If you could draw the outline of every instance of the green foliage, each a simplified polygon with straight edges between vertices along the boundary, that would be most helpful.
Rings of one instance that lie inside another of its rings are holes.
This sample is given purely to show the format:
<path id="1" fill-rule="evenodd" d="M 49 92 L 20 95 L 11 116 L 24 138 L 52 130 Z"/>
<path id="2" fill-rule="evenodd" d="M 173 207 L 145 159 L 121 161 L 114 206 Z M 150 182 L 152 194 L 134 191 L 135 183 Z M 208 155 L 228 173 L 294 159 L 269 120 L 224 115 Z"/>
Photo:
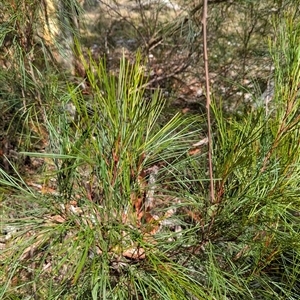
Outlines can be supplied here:
<path id="1" fill-rule="evenodd" d="M 64 75 L 71 73 L 73 60 L 72 43 L 74 37 L 78 35 L 80 29 L 75 24 L 81 13 L 77 0 L 63 1 L 64 6 L 58 10 L 59 1 L 20 0 L 20 1 L 13 0 L 11 1 L 2 1 L 0 5 L 1 11 L 0 16 L 1 20 L 0 29 L 0 60 L 1 68 L 0 73 L 1 85 L 0 90 L 1 100 L 0 104 L 1 116 L 0 134 L 8 144 L 8 150 L 18 144 L 18 148 L 29 150 L 41 148 L 42 133 L 45 129 L 43 125 L 46 121 L 44 110 L 52 106 L 61 90 Z M 68 65 L 65 71 L 57 68 L 62 65 Z M 4 165 L 1 158 L 0 165 Z M 78 13 L 73 14 L 74 10 Z"/>
<path id="2" fill-rule="evenodd" d="M 143 186 L 143 173 L 153 165 L 164 164 L 185 155 L 188 146 L 195 138 L 196 132 L 190 129 L 195 119 L 176 115 L 164 125 L 159 125 L 157 121 L 165 103 L 158 91 L 148 98 L 144 97 L 144 72 L 138 55 L 133 65 L 124 59 L 121 60 L 119 74 L 115 76 L 107 72 L 104 63 L 97 64 L 91 60 L 86 64 L 88 79 L 91 85 L 90 97 L 86 100 L 79 88 L 70 86 L 67 94 L 62 96 L 62 107 L 49 116 L 47 123 L 50 134 L 50 149 L 53 154 L 44 154 L 43 157 L 52 158 L 56 167 L 58 197 L 28 200 L 40 205 L 40 213 L 25 225 L 20 218 L 17 222 L 31 232 L 30 238 L 24 238 L 22 230 L 17 235 L 12 247 L 7 250 L 15 253 L 12 258 L 8 258 L 5 265 L 8 270 L 8 283 L 17 274 L 25 272 L 35 264 L 32 281 L 22 282 L 24 294 L 28 293 L 34 287 L 33 282 L 40 288 L 34 292 L 45 298 L 55 298 L 64 293 L 75 295 L 79 299 L 130 299 L 158 297 L 160 299 L 189 299 L 191 294 L 200 299 L 205 294 L 201 286 L 186 272 L 185 268 L 175 263 L 168 256 L 168 252 L 180 246 L 175 241 L 166 246 L 165 240 L 146 233 L 153 228 L 153 224 L 149 224 L 143 220 L 141 224 L 133 208 L 138 197 L 145 193 L 149 193 L 150 185 Z M 73 102 L 77 115 L 71 120 L 65 107 Z M 51 256 L 50 271 L 44 268 Z M 159 195 L 163 181 L 156 183 Z M 128 258 L 127 251 L 133 251 L 132 258 Z M 7 285 L 2 293 L 9 291 Z M 32 156 L 40 154 L 25 153 Z M 45 201 L 48 207 L 45 213 Z M 164 209 L 170 205 L 166 203 Z"/>
<path id="3" fill-rule="evenodd" d="M 217 135 L 215 141 L 215 156 L 216 178 L 220 178 L 216 183 L 219 197 L 213 226 L 216 238 L 215 243 L 210 242 L 212 263 L 216 266 L 217 270 L 213 269 L 219 277 L 217 281 L 225 282 L 217 285 L 219 295 L 233 295 L 234 299 L 242 298 L 269 299 L 275 296 L 279 299 L 299 299 L 299 285 L 296 280 L 299 276 L 299 270 L 298 266 L 300 257 L 299 238 L 299 155 L 298 151 L 299 129 L 298 123 L 299 113 L 299 91 L 295 88 L 299 83 L 299 45 L 293 41 L 299 40 L 299 25 L 291 16 L 285 20 L 280 22 L 278 38 L 272 46 L 272 50 L 275 66 L 275 98 L 270 105 L 271 111 L 270 115 L 266 115 L 265 109 L 260 109 L 245 116 L 226 120 L 216 107 L 215 110 Z"/>
<path id="4" fill-rule="evenodd" d="M 144 67 L 145 63 L 138 54 L 132 62 L 122 57 L 118 71 L 113 72 L 108 69 L 104 60 L 99 63 L 81 52 L 79 42 L 75 39 L 76 54 L 84 65 L 87 81 L 77 85 L 70 82 L 64 88 L 61 79 L 53 69 L 47 67 L 46 75 L 33 64 L 25 64 L 24 55 L 17 54 L 24 67 L 22 86 L 35 88 L 45 101 L 27 117 L 46 127 L 49 141 L 45 153 L 22 153 L 32 158 L 41 156 L 48 164 L 39 179 L 8 175 L 2 168 L 0 172 L 1 196 L 1 239 L 0 298 L 9 299 L 39 298 L 46 299 L 300 299 L 299 275 L 300 241 L 299 202 L 300 158 L 298 149 L 299 133 L 299 111 L 300 51 L 299 46 L 300 28 L 296 13 L 289 11 L 283 19 L 273 19 L 278 36 L 269 45 L 274 65 L 275 97 L 266 107 L 253 108 L 243 115 L 226 117 L 219 105 L 214 104 L 214 147 L 213 151 L 216 199 L 215 204 L 209 201 L 206 145 L 199 146 L 194 153 L 190 148 L 199 138 L 203 120 L 198 117 L 177 114 L 165 122 L 162 113 L 165 102 L 159 90 L 149 92 L 144 85 L 148 79 Z M 28 185 L 34 181 L 41 182 L 43 187 L 36 190 Z M 5 79 L 9 71 L 1 71 L 0 75 Z M 27 96 L 25 106 L 30 107 L 27 101 L 37 99 Z M 18 174 L 16 167 L 11 164 L 14 173 Z M 54 191 L 48 188 L 52 181 Z M 24 103 L 18 98 L 20 108 Z M 82 90 L 84 84 L 90 85 Z"/>

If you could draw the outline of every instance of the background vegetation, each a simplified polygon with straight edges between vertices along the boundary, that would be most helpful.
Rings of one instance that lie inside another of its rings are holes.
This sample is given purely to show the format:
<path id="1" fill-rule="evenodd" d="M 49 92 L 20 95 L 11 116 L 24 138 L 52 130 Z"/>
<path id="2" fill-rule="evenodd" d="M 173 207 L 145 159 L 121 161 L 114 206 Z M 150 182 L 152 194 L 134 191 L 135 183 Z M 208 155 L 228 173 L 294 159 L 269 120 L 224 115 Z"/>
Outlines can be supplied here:
<path id="1" fill-rule="evenodd" d="M 213 156 L 215 200 L 210 200 L 207 152 L 204 77 L 201 23 L 202 3 L 182 2 L 98 2 L 15 0 L 1 3 L 0 46 L 0 103 L 1 107 L 0 138 L 0 229 L 0 299 L 300 299 L 299 271 L 300 246 L 299 229 L 299 142 L 300 34 L 298 1 L 209 1 L 208 45 L 213 104 Z"/>

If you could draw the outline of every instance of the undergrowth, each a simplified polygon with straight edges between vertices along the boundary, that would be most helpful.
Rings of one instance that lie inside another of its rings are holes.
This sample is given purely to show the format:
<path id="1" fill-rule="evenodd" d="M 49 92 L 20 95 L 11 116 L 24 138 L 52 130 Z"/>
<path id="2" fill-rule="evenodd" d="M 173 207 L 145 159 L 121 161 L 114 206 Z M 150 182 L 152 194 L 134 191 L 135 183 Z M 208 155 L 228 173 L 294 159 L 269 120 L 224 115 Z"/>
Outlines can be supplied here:
<path id="1" fill-rule="evenodd" d="M 147 77 L 144 71 L 142 59 L 137 54 L 134 63 L 121 59 L 118 73 L 109 72 L 104 61 L 96 62 L 90 57 L 86 58 L 77 50 L 86 73 L 87 88 L 70 83 L 63 90 L 58 80 L 52 82 L 47 105 L 43 109 L 43 125 L 46 129 L 47 139 L 45 152 L 22 152 L 23 157 L 44 159 L 45 167 L 37 179 L 32 173 L 22 177 L 12 162 L 14 177 L 0 168 L 1 198 L 1 242 L 0 299 L 275 299 L 300 299 L 299 275 L 300 241 L 299 202 L 300 158 L 298 149 L 299 133 L 299 114 L 300 50 L 299 46 L 300 26 L 291 15 L 276 23 L 279 34 L 270 46 L 275 68 L 275 95 L 267 110 L 263 107 L 250 110 L 245 115 L 225 116 L 219 106 L 214 103 L 213 158 L 215 189 L 215 202 L 210 201 L 205 136 L 201 130 L 205 123 L 204 117 L 177 114 L 168 120 L 160 119 L 165 102 L 159 90 L 146 94 L 144 83 Z M 40 183 L 33 185 L 34 179 Z"/>

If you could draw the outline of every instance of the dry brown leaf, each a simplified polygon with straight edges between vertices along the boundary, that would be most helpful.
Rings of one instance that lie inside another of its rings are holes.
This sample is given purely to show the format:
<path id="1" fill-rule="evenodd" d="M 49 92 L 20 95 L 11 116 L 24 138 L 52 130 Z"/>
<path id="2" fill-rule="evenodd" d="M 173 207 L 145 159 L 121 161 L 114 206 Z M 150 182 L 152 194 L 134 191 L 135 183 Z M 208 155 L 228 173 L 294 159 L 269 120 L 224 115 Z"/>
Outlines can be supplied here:
<path id="1" fill-rule="evenodd" d="M 188 152 L 188 154 L 192 156 L 197 154 L 202 151 L 198 148 L 193 148 L 195 149 L 190 149 Z"/>
<path id="2" fill-rule="evenodd" d="M 44 195 L 47 194 L 54 195 L 58 195 L 58 193 L 55 189 L 48 187 L 44 185 L 43 185 L 41 189 L 41 193 Z"/>
<path id="3" fill-rule="evenodd" d="M 126 250 L 122 253 L 123 257 L 124 257 L 135 260 L 141 260 L 145 259 L 146 255 L 145 254 L 145 250 L 142 248 L 134 248 L 135 247 Z"/>
<path id="4" fill-rule="evenodd" d="M 48 221 L 49 220 L 53 222 L 61 224 L 65 222 L 67 220 L 60 215 L 56 215 L 48 217 Z"/>
<path id="5" fill-rule="evenodd" d="M 131 193 L 131 201 L 132 205 L 135 210 L 136 215 L 139 221 L 142 218 L 143 214 L 142 205 L 143 207 L 143 198 L 136 195 L 136 193 Z"/>

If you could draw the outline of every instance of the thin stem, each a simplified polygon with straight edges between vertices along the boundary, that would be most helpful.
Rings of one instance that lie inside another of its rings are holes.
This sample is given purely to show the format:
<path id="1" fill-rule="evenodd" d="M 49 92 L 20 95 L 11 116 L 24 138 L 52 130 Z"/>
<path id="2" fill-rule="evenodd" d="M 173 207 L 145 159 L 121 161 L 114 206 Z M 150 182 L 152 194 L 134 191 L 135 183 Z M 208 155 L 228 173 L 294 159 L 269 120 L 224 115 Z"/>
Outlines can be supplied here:
<path id="1" fill-rule="evenodd" d="M 203 2 L 203 15 L 202 19 L 203 37 L 203 46 L 204 62 L 205 68 L 206 90 L 206 106 L 207 114 L 208 136 L 208 155 L 209 167 L 210 189 L 210 199 L 211 203 L 215 203 L 214 183 L 213 176 L 212 150 L 212 146 L 211 125 L 211 111 L 210 106 L 211 108 L 210 89 L 209 76 L 208 63 L 207 40 L 207 10 L 208 2 L 209 1 L 205 0 Z"/>

